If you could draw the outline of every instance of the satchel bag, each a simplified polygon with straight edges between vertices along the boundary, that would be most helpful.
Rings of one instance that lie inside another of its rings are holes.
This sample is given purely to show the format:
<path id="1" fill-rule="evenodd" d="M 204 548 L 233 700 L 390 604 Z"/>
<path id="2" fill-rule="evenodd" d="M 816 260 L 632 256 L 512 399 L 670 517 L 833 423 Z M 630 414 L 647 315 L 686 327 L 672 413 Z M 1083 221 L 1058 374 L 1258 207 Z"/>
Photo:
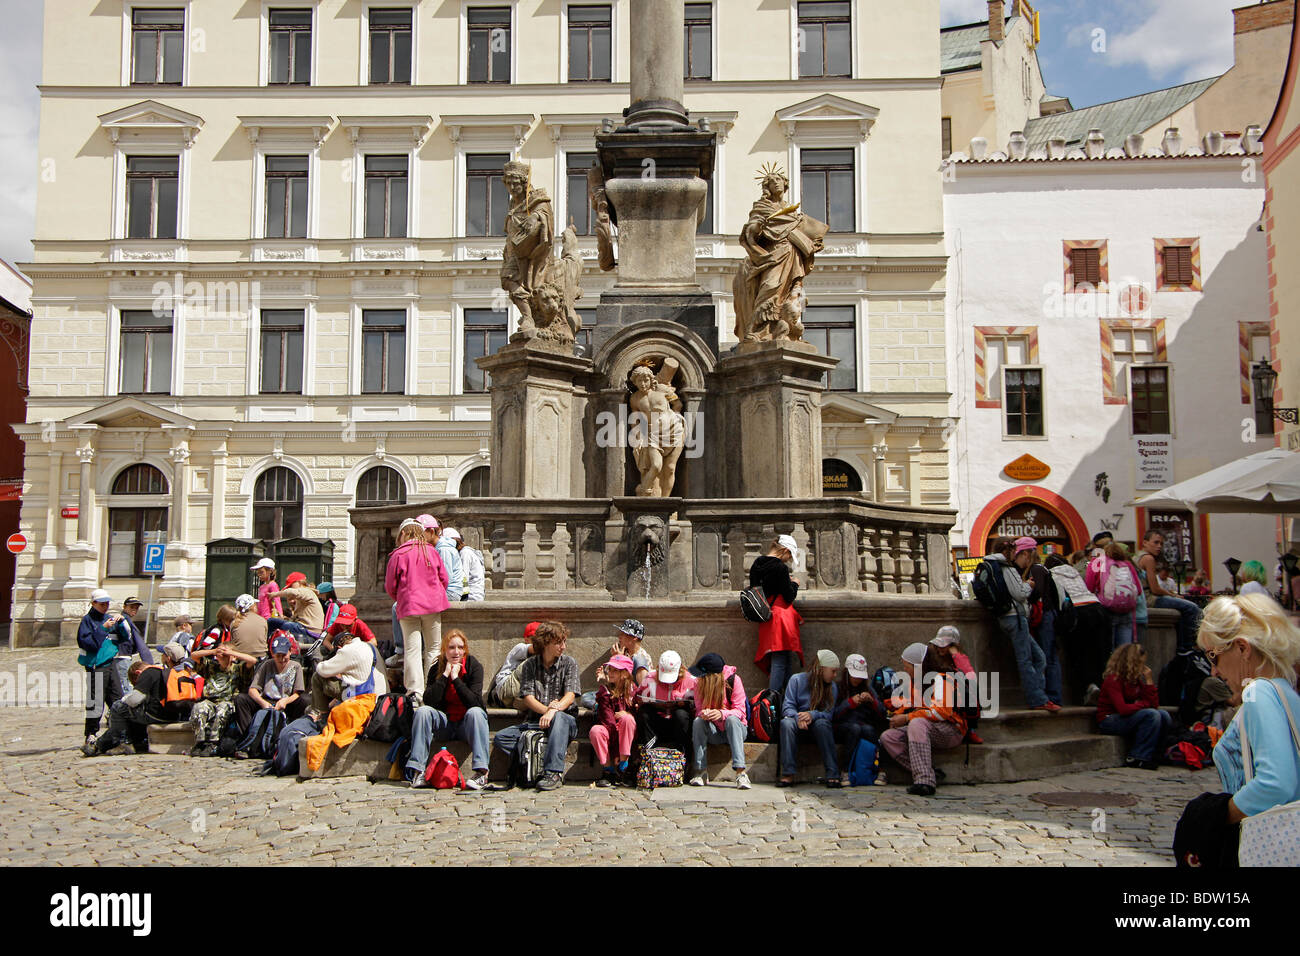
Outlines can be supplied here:
<path id="1" fill-rule="evenodd" d="M 1238 860 L 1241 867 L 1261 867 L 1300 866 L 1300 801 L 1294 801 L 1245 818 L 1241 821 Z M 1254 769 L 1249 742 L 1243 721 L 1241 725 L 1241 745 L 1244 777 L 1247 783 L 1254 777 Z M 1286 712 L 1294 745 L 1300 752 L 1300 734 L 1283 691 L 1274 687 Z"/>
<path id="2" fill-rule="evenodd" d="M 762 586 L 755 585 L 740 591 L 740 603 L 743 615 L 746 620 L 756 623 L 766 623 L 772 619 L 772 611 Z"/>

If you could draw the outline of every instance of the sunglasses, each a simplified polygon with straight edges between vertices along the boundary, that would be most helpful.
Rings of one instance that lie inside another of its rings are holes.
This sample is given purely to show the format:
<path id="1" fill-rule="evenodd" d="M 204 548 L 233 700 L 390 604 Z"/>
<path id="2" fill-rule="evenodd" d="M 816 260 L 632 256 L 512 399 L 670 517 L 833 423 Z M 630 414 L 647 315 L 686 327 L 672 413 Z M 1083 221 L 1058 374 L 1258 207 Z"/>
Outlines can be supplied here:
<path id="1" fill-rule="evenodd" d="M 1212 666 L 1216 665 L 1219 658 L 1229 649 L 1234 645 L 1230 643 L 1226 647 L 1219 651 L 1209 650 L 1205 650 L 1206 657 Z"/>

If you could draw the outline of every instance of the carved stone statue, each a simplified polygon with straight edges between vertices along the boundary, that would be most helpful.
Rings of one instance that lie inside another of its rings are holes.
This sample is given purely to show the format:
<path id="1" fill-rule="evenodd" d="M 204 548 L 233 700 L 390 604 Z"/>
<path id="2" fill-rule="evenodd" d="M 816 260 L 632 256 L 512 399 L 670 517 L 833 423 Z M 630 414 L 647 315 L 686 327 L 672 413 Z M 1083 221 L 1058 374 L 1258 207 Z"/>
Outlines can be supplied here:
<path id="1" fill-rule="evenodd" d="M 590 208 L 596 213 L 595 231 L 597 242 L 599 268 L 603 271 L 610 271 L 617 267 L 613 245 L 613 229 L 609 209 L 609 205 L 604 186 L 603 173 L 600 167 L 593 165 L 588 172 L 588 196 Z"/>
<path id="2" fill-rule="evenodd" d="M 579 285 L 582 267 L 573 227 L 565 230 L 562 239 L 563 258 L 556 259 L 553 255 L 555 233 L 552 203 L 545 189 L 531 187 L 529 165 L 512 160 L 504 166 L 504 181 L 510 200 L 505 226 L 506 239 L 500 276 L 501 285 L 520 312 L 519 328 L 511 341 L 537 340 L 538 344 L 561 351 L 570 350 L 581 323 L 574 304 L 582 293 Z"/>
<path id="3" fill-rule="evenodd" d="M 675 476 L 675 468 L 685 445 L 685 422 L 681 413 L 682 404 L 670 382 L 679 368 L 675 359 L 665 358 L 657 376 L 649 364 L 640 364 L 632 370 L 630 377 L 635 390 L 628 402 L 636 416 L 631 438 L 634 459 L 640 474 L 640 482 L 636 489 L 637 496 L 656 497 L 671 497 Z"/>
<path id="4" fill-rule="evenodd" d="M 736 317 L 735 335 L 740 342 L 802 340 L 803 279 L 812 269 L 815 254 L 820 251 L 829 226 L 798 211 L 798 204 L 787 205 L 784 201 L 789 181 L 779 167 L 767 166 L 760 173 L 762 196 L 752 207 L 749 218 L 740 235 L 740 243 L 747 253 L 733 282 Z"/>

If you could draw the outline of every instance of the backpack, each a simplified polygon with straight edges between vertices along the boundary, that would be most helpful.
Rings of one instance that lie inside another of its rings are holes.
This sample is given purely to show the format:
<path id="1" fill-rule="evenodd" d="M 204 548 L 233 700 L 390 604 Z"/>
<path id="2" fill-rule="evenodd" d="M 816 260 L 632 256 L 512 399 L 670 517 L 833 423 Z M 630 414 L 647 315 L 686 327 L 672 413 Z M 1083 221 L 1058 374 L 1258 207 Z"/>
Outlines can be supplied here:
<path id="1" fill-rule="evenodd" d="M 194 702 L 203 698 L 204 678 L 196 674 L 191 663 L 182 663 L 174 666 L 166 673 L 163 705 L 170 705 L 185 702 Z"/>
<path id="2" fill-rule="evenodd" d="M 279 735 L 286 725 L 287 719 L 284 711 L 269 708 L 261 710 L 255 715 L 248 731 L 235 747 L 237 751 L 246 752 L 251 758 L 271 759 L 275 757 Z"/>
<path id="3" fill-rule="evenodd" d="M 1060 608 L 1057 613 L 1054 628 L 1055 633 L 1058 639 L 1071 635 L 1077 626 L 1078 619 L 1075 605 L 1066 595 L 1061 601 Z"/>
<path id="4" fill-rule="evenodd" d="M 465 781 L 456 760 L 444 746 L 430 759 L 424 771 L 424 779 L 429 786 L 435 789 L 465 789 Z"/>
<path id="5" fill-rule="evenodd" d="M 510 782 L 512 786 L 534 787 L 544 772 L 544 764 L 546 749 L 546 735 L 545 731 L 529 729 L 522 732 L 519 736 L 513 756 L 510 771 Z"/>
<path id="6" fill-rule="evenodd" d="M 1014 605 L 1003 574 L 1003 566 L 1001 562 L 993 562 L 986 558 L 977 565 L 972 582 L 972 592 L 977 600 L 985 607 L 1000 617 L 1011 611 Z"/>
<path id="7" fill-rule="evenodd" d="M 657 787 L 678 787 L 683 785 L 685 773 L 685 755 L 680 751 L 670 748 L 654 747 L 642 752 L 636 783 L 637 788 L 653 790 Z"/>
<path id="8" fill-rule="evenodd" d="M 414 708 L 407 694 L 390 693 L 379 698 L 368 720 L 361 736 L 367 739 L 383 742 L 392 742 L 404 737 L 410 738 L 413 724 Z"/>
<path id="9" fill-rule="evenodd" d="M 1126 562 L 1118 562 L 1103 555 L 1100 559 L 1103 563 L 1101 567 L 1098 598 L 1104 607 L 1113 613 L 1124 614 L 1132 612 L 1137 606 L 1139 587 L 1131 569 Z"/>
<path id="10" fill-rule="evenodd" d="M 860 739 L 850 761 L 848 773 L 851 786 L 875 785 L 879 770 L 879 753 L 876 745 L 865 739 Z"/>
<path id="11" fill-rule="evenodd" d="M 750 714 L 749 729 L 753 740 L 764 743 L 777 739 L 782 705 L 781 695 L 775 691 L 763 689 L 748 700 Z"/>
<path id="12" fill-rule="evenodd" d="M 874 674 L 871 681 L 871 686 L 880 700 L 887 706 L 889 701 L 894 695 L 897 676 L 893 668 L 888 666 L 881 666 Z"/>
<path id="13" fill-rule="evenodd" d="M 958 681 L 965 682 L 965 696 L 961 706 L 955 708 L 956 713 L 964 718 L 967 728 L 966 740 L 969 741 L 971 733 L 978 727 L 981 711 L 978 693 L 978 687 L 976 675 L 957 672 L 952 675 Z"/>
<path id="14" fill-rule="evenodd" d="M 765 623 L 771 620 L 772 613 L 764 591 L 761 586 L 755 585 L 741 591 L 739 596 L 740 604 L 744 618 L 748 621 L 756 623 Z"/>
<path id="15" fill-rule="evenodd" d="M 1157 682 L 1159 703 L 1163 706 L 1179 706 L 1177 717 L 1181 724 L 1188 726 L 1196 722 L 1196 700 L 1202 683 L 1211 673 L 1211 667 L 1203 652 L 1196 648 L 1178 653 L 1162 668 Z"/>
<path id="16" fill-rule="evenodd" d="M 1199 725 L 1201 730 L 1193 729 L 1178 733 L 1174 741 L 1162 752 L 1164 762 L 1177 766 L 1184 766 L 1192 770 L 1202 769 L 1211 759 L 1210 754 L 1213 748 L 1208 734 L 1204 729 L 1204 725 Z"/>

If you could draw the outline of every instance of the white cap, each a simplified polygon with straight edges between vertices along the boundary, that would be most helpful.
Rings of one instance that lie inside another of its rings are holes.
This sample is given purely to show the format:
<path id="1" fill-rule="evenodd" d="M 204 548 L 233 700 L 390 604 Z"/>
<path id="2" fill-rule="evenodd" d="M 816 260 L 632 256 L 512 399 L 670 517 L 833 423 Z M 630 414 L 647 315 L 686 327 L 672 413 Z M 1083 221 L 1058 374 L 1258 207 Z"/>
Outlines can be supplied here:
<path id="1" fill-rule="evenodd" d="M 442 531 L 442 536 L 454 539 L 458 541 L 461 540 L 461 535 L 455 528 L 449 527 L 444 527 Z"/>
<path id="2" fill-rule="evenodd" d="M 902 660 L 920 667 L 923 663 L 927 649 L 927 644 L 917 643 L 913 643 L 904 649 L 901 655 Z"/>
<path id="3" fill-rule="evenodd" d="M 251 567 L 252 570 L 258 570 L 264 568 L 275 570 L 275 565 L 274 561 L 268 558 L 263 558 Z"/>
<path id="4" fill-rule="evenodd" d="M 97 589 L 92 592 L 91 599 L 91 603 L 111 603 L 111 596 L 108 591 L 101 589 Z"/>
<path id="5" fill-rule="evenodd" d="M 249 594 L 241 594 L 235 600 L 235 608 L 240 612 L 246 612 L 256 604 L 256 600 Z"/>
<path id="6" fill-rule="evenodd" d="M 669 650 L 662 653 L 659 659 L 656 675 L 657 683 L 670 684 L 676 683 L 679 678 L 682 664 L 681 657 L 677 652 Z"/>
<path id="7" fill-rule="evenodd" d="M 958 630 L 955 626 L 947 625 L 940 628 L 935 637 L 931 639 L 929 643 L 938 647 L 947 647 L 960 642 L 960 634 Z"/>
<path id="8" fill-rule="evenodd" d="M 790 552 L 794 563 L 796 567 L 800 564 L 800 550 L 793 536 L 787 534 L 783 534 L 777 537 L 778 544 Z"/>
<path id="9" fill-rule="evenodd" d="M 867 662 L 864 656 L 860 654 L 851 654 L 846 659 L 844 665 L 851 677 L 863 679 L 868 678 L 872 675 L 868 668 Z"/>

